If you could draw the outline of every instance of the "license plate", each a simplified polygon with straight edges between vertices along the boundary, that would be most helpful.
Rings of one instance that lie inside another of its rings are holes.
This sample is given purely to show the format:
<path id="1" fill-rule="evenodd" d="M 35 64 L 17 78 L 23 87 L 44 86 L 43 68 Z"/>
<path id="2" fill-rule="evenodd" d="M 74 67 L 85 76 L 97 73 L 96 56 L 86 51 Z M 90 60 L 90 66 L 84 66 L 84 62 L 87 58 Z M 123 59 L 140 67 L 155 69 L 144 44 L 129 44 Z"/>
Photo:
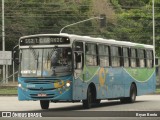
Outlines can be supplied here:
<path id="1" fill-rule="evenodd" d="M 46 97 L 48 95 L 46 94 L 39 94 L 36 96 L 41 97 Z"/>

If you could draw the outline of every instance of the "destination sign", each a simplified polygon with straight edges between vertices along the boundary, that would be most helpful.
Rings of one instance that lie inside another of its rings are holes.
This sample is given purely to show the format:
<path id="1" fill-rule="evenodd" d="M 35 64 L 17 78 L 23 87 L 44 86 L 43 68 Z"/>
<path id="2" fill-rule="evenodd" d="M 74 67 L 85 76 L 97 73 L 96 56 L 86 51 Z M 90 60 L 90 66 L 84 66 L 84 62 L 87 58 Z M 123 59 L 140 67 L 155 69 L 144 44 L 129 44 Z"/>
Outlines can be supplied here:
<path id="1" fill-rule="evenodd" d="M 53 44 L 51 45 L 58 44 L 69 44 L 70 42 L 69 38 L 67 37 L 52 36 L 50 37 L 33 37 L 22 39 L 20 41 L 20 45 L 50 45 Z"/>

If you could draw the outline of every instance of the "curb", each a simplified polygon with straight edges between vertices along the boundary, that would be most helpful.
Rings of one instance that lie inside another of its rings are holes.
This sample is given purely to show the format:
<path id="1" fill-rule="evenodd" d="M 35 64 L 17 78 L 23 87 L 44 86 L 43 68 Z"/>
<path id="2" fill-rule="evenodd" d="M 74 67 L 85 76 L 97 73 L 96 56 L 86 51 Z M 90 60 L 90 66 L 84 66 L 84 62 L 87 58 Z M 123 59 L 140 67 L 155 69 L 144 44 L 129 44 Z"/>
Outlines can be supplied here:
<path id="1" fill-rule="evenodd" d="M 19 86 L 0 86 L 0 88 L 14 88 Z"/>
<path id="2" fill-rule="evenodd" d="M 0 94 L 0 97 L 7 96 L 19 96 L 16 94 Z"/>

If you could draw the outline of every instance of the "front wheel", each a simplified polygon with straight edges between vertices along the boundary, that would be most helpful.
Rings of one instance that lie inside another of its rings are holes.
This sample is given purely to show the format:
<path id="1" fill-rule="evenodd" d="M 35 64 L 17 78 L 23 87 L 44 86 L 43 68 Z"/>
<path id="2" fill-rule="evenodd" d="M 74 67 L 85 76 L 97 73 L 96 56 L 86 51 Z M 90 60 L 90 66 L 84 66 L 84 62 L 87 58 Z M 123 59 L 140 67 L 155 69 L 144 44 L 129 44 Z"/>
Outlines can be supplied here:
<path id="1" fill-rule="evenodd" d="M 40 100 L 40 104 L 42 109 L 48 109 L 49 107 L 49 100 Z"/>
<path id="2" fill-rule="evenodd" d="M 102 99 L 96 99 L 95 102 L 96 104 L 100 104 L 101 100 Z"/>
<path id="3" fill-rule="evenodd" d="M 87 109 L 91 108 L 92 102 L 92 94 L 90 88 L 88 88 L 87 93 L 87 99 L 82 101 L 83 103 L 83 108 Z"/>

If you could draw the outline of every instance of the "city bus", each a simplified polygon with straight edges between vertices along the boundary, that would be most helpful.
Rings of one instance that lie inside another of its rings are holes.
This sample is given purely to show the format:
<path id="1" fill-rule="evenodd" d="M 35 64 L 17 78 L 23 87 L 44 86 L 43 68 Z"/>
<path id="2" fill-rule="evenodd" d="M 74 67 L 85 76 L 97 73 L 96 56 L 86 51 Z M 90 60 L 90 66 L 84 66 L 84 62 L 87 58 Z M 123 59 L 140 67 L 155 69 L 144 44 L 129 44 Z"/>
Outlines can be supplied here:
<path id="1" fill-rule="evenodd" d="M 19 58 L 14 58 L 15 62 L 19 64 L 18 91 L 18 99 L 21 101 L 40 101 L 40 105 L 42 109 L 48 109 L 51 102 L 55 103 L 62 102 L 82 102 L 83 107 L 86 109 L 91 108 L 93 104 L 99 104 L 103 100 L 120 100 L 121 103 L 131 103 L 135 102 L 137 96 L 152 93 L 155 91 L 156 85 L 156 78 L 154 64 L 154 57 L 153 46 L 151 45 L 140 44 L 131 42 L 113 40 L 113 39 L 96 38 L 88 36 L 83 36 L 71 34 L 62 33 L 60 34 L 40 34 L 34 35 L 24 36 L 19 39 L 18 51 L 14 52 L 14 54 L 18 52 Z"/>

